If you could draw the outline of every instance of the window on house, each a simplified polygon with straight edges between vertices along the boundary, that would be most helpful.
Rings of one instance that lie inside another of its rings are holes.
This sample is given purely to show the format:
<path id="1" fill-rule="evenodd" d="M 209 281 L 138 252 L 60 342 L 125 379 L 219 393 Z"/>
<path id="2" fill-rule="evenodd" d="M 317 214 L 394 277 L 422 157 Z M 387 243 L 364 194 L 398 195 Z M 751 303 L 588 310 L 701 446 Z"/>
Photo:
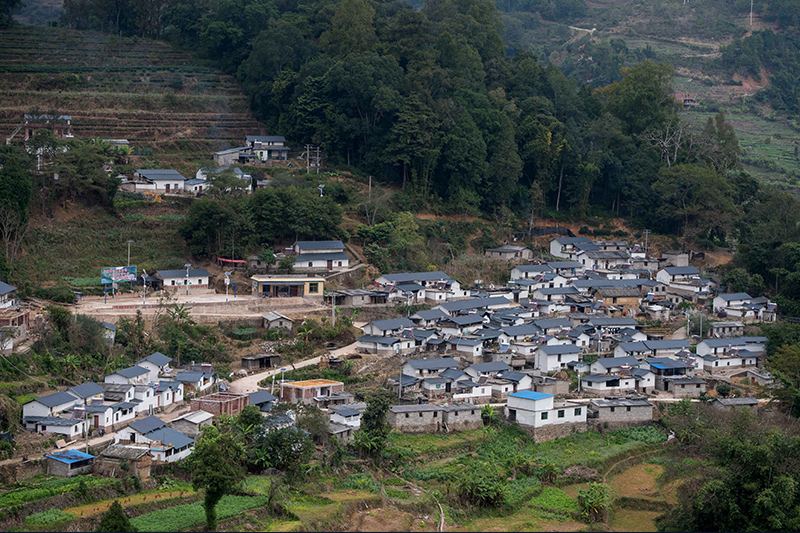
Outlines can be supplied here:
<path id="1" fill-rule="evenodd" d="M 696 388 L 700 389 L 698 388 L 700 388 L 700 384 L 696 384 Z"/>
<path id="2" fill-rule="evenodd" d="M 627 406 L 626 409 L 626 411 L 630 412 L 631 411 L 631 407 L 629 406 Z"/>
<path id="3" fill-rule="evenodd" d="M 409 413 L 406 413 L 405 416 L 405 418 L 409 418 Z"/>
<path id="4" fill-rule="evenodd" d="M 313 267 L 313 263 L 312 262 L 308 262 L 308 266 L 309 268 Z"/>
<path id="5" fill-rule="evenodd" d="M 547 420 L 548 418 L 548 414 L 547 412 L 543 412 L 542 414 L 541 412 L 541 420 Z"/>
<path id="6" fill-rule="evenodd" d="M 421 411 L 419 414 L 419 417 L 423 417 L 423 413 Z"/>
<path id="7" fill-rule="evenodd" d="M 682 384 L 681 387 L 683 389 L 685 389 L 685 385 Z"/>
<path id="8" fill-rule="evenodd" d="M 613 407 L 610 407 L 610 412 L 615 412 L 615 407 L 611 406 Z"/>
<path id="9" fill-rule="evenodd" d="M 581 408 L 575 408 L 574 411 L 574 415 L 576 416 L 580 416 L 581 414 Z"/>
<path id="10" fill-rule="evenodd" d="M 453 414 L 455 414 L 455 416 L 459 416 L 459 412 L 457 411 Z"/>
<path id="11" fill-rule="evenodd" d="M 311 282 L 313 283 L 309 283 L 309 293 L 318 293 L 319 289 L 319 283 L 317 282 Z"/>
<path id="12" fill-rule="evenodd" d="M 433 418 L 438 418 L 438 412 L 434 411 L 433 414 Z"/>
<path id="13" fill-rule="evenodd" d="M 557 415 L 558 418 L 564 418 L 565 416 L 565 411 L 563 410 L 558 410 Z"/>

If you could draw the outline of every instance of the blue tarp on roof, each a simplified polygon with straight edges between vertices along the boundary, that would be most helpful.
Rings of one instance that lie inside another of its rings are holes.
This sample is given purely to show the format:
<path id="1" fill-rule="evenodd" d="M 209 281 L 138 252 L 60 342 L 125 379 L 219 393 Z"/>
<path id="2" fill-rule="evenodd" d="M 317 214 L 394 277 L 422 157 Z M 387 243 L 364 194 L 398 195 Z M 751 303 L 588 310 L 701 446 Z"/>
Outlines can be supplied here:
<path id="1" fill-rule="evenodd" d="M 70 464 L 89 459 L 93 459 L 95 456 L 76 450 L 64 450 L 66 451 L 55 452 L 51 454 L 47 454 L 46 457 L 54 459 L 67 464 Z"/>

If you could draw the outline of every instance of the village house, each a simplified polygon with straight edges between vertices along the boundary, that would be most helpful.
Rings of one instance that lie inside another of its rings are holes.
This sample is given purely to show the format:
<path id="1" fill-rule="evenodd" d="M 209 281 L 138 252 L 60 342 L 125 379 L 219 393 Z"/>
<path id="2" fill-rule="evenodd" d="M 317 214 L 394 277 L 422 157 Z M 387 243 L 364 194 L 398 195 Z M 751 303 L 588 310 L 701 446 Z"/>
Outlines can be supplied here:
<path id="1" fill-rule="evenodd" d="M 420 405 L 394 405 L 390 407 L 387 417 L 387 421 L 392 428 L 402 432 L 411 433 L 437 432 L 442 430 L 442 425 L 445 409 L 442 405 L 424 404 Z"/>
<path id="2" fill-rule="evenodd" d="M 567 363 L 578 361 L 582 351 L 581 347 L 571 344 L 562 344 L 564 345 L 540 346 L 536 351 L 535 368 L 546 373 L 556 371 L 567 368 Z"/>
<path id="3" fill-rule="evenodd" d="M 281 384 L 281 401 L 297 404 L 297 403 L 314 404 L 320 400 L 337 393 L 344 391 L 344 383 L 326 379 L 312 379 L 308 380 L 289 382 L 285 382 Z"/>
<path id="4" fill-rule="evenodd" d="M 205 191 L 207 191 L 210 186 L 206 179 L 200 178 L 191 178 L 193 179 L 188 179 L 183 183 L 184 191 L 185 192 L 195 196 L 201 195 Z"/>
<path id="5" fill-rule="evenodd" d="M 524 390 L 532 390 L 533 386 L 533 377 L 527 373 L 513 370 L 505 370 L 496 374 L 495 378 L 493 379 L 511 384 L 511 392 L 516 392 Z"/>
<path id="6" fill-rule="evenodd" d="M 199 394 L 212 388 L 217 382 L 217 377 L 214 372 L 194 371 L 185 370 L 177 373 L 174 380 L 183 384 L 185 394 Z"/>
<path id="7" fill-rule="evenodd" d="M 527 261 L 533 258 L 533 251 L 529 248 L 527 246 L 506 244 L 502 246 L 485 250 L 485 255 L 488 257 L 504 260 L 517 261 Z"/>
<path id="8" fill-rule="evenodd" d="M 344 289 L 332 291 L 325 296 L 326 303 L 330 303 L 335 300 L 335 306 L 350 307 L 360 307 L 368 305 L 378 305 L 387 304 L 389 293 L 384 291 L 377 291 L 361 289 Z"/>
<path id="9" fill-rule="evenodd" d="M 570 260 L 574 260 L 578 253 L 584 250 L 599 250 L 599 247 L 586 237 L 559 237 L 551 241 L 550 246 L 550 254 L 553 256 Z"/>
<path id="10" fill-rule="evenodd" d="M 587 270 L 592 270 L 616 268 L 622 267 L 630 264 L 631 258 L 630 254 L 626 251 L 606 250 L 585 250 L 576 254 L 575 259 Z"/>
<path id="11" fill-rule="evenodd" d="M 689 265 L 689 253 L 678 250 L 667 250 L 663 252 L 661 256 L 665 266 L 681 267 L 685 267 Z"/>
<path id="12" fill-rule="evenodd" d="M 446 348 L 448 351 L 455 352 L 467 357 L 468 360 L 473 362 L 482 360 L 483 354 L 484 352 L 482 339 L 461 337 L 452 337 L 446 340 Z"/>
<path id="13" fill-rule="evenodd" d="M 640 363 L 639 360 L 631 356 L 625 356 L 623 357 L 619 357 L 601 358 L 591 363 L 590 370 L 593 374 L 614 374 L 618 373 L 624 369 L 628 369 L 634 367 L 638 367 Z"/>
<path id="14" fill-rule="evenodd" d="M 567 379 L 562 379 L 543 375 L 535 376 L 531 376 L 531 385 L 530 390 L 537 392 L 549 394 L 556 396 L 564 396 L 570 393 L 571 380 Z"/>
<path id="15" fill-rule="evenodd" d="M 104 382 L 109 383 L 134 385 L 139 384 L 147 384 L 150 380 L 150 372 L 145 368 L 138 366 L 132 366 L 114 372 L 105 376 Z"/>
<path id="16" fill-rule="evenodd" d="M 622 317 L 606 317 L 592 316 L 589 320 L 587 324 L 601 331 L 603 335 L 616 334 L 622 329 L 631 328 L 636 328 L 641 327 L 634 318 Z"/>
<path id="17" fill-rule="evenodd" d="M 713 311 L 717 313 L 728 307 L 740 307 L 747 303 L 751 303 L 752 298 L 749 294 L 742 292 L 738 293 L 725 293 L 717 295 L 713 300 Z"/>
<path id="18" fill-rule="evenodd" d="M 653 340 L 634 342 L 623 342 L 616 346 L 614 352 L 615 357 L 619 357 L 632 356 L 641 359 L 649 357 L 672 357 L 682 351 L 688 351 L 690 347 L 688 341 L 681 339 L 666 339 L 664 340 Z"/>
<path id="19" fill-rule="evenodd" d="M 440 309 L 433 310 L 427 310 L 419 311 L 409 317 L 418 327 L 425 327 L 436 326 L 440 320 L 449 316 Z"/>
<path id="20" fill-rule="evenodd" d="M 495 377 L 500 372 L 511 370 L 510 366 L 503 362 L 491 362 L 487 363 L 483 363 L 473 364 L 467 367 L 463 372 L 473 380 L 478 380 L 479 378 L 484 376 L 489 377 Z"/>
<path id="21" fill-rule="evenodd" d="M 746 349 L 738 349 L 734 348 L 720 355 L 705 355 L 696 357 L 696 368 L 701 369 L 713 374 L 718 373 L 722 370 L 727 370 L 738 367 L 753 367 L 757 365 L 759 359 L 758 355 Z"/>
<path id="22" fill-rule="evenodd" d="M 167 426 L 165 422 L 153 415 L 143 419 L 132 422 L 126 428 L 115 433 L 115 444 L 127 444 L 132 443 L 148 446 L 148 452 L 156 462 L 175 462 L 188 456 L 191 453 L 195 440 L 178 431 Z"/>
<path id="23" fill-rule="evenodd" d="M 674 266 L 664 268 L 658 271 L 656 275 L 656 280 L 667 285 L 671 285 L 677 282 L 687 282 L 692 279 L 699 278 L 700 272 L 698 269 L 692 266 Z"/>
<path id="24" fill-rule="evenodd" d="M 101 320 L 100 324 L 103 330 L 103 335 L 106 339 L 106 343 L 109 347 L 114 345 L 117 327 L 115 324 Z"/>
<path id="25" fill-rule="evenodd" d="M 540 442 L 568 435 L 574 431 L 586 431 L 587 410 L 583 405 L 561 400 L 556 401 L 553 395 L 529 391 L 522 391 L 508 395 L 508 403 L 506 407 L 506 415 L 509 421 L 518 424 L 532 433 L 535 441 Z M 548 429 L 556 426 L 562 426 L 554 429 Z"/>
<path id="26" fill-rule="evenodd" d="M 157 386 L 153 383 L 149 383 L 145 385 L 134 385 L 134 398 L 133 402 L 136 403 L 135 410 L 136 414 L 143 413 L 153 414 L 154 409 L 157 407 L 157 400 L 155 390 Z"/>
<path id="27" fill-rule="evenodd" d="M 492 385 L 483 380 L 479 383 L 469 379 L 461 379 L 454 382 L 451 387 L 452 397 L 454 402 L 470 402 L 474 404 L 481 404 L 490 403 L 492 396 Z"/>
<path id="28" fill-rule="evenodd" d="M 209 284 L 210 274 L 204 269 L 193 269 L 162 270 L 155 271 L 154 277 L 160 280 L 162 285 L 165 289 L 178 287 L 201 288 L 207 288 Z"/>
<path id="29" fill-rule="evenodd" d="M 482 328 L 485 320 L 481 315 L 475 314 L 473 315 L 468 315 L 449 317 L 440 320 L 438 326 L 442 335 L 459 336 L 469 335 Z"/>
<path id="30" fill-rule="evenodd" d="M 177 194 L 184 191 L 184 184 L 187 179 L 174 169 L 136 169 L 134 173 L 133 192 L 139 192 L 146 191 L 158 193 L 170 193 Z"/>
<path id="31" fill-rule="evenodd" d="M 226 167 L 236 163 L 245 163 L 247 159 L 246 155 L 252 152 L 249 146 L 245 146 L 243 147 L 236 147 L 219 151 L 213 153 L 213 158 L 214 164 L 220 167 Z M 244 155 L 246 157 L 240 157 Z"/>
<path id="32" fill-rule="evenodd" d="M 48 475 L 67 478 L 80 475 L 91 474 L 94 469 L 94 464 L 95 456 L 76 450 L 65 450 L 51 453 L 45 455 L 47 472 Z"/>
<path id="33" fill-rule="evenodd" d="M 639 310 L 641 302 L 641 295 L 640 290 L 634 287 L 601 287 L 596 290 L 594 294 L 595 300 L 601 302 L 606 307 L 615 307 L 620 309 L 622 316 L 634 316 Z"/>
<path id="34" fill-rule="evenodd" d="M 250 278 L 252 282 L 252 294 L 257 297 L 266 298 L 280 298 L 299 297 L 317 300 L 322 300 L 324 294 L 325 282 L 325 278 L 316 276 L 292 276 L 255 275 Z"/>
<path id="35" fill-rule="evenodd" d="M 249 404 L 257 406 L 262 414 L 267 413 L 272 409 L 274 403 L 278 399 L 272 394 L 264 390 L 260 390 L 248 394 L 249 398 Z"/>
<path id="36" fill-rule="evenodd" d="M 686 376 L 663 377 L 664 385 L 664 390 L 676 397 L 690 397 L 697 398 L 704 392 L 706 392 L 707 382 L 699 377 Z"/>
<path id="37" fill-rule="evenodd" d="M 84 405 L 89 405 L 93 403 L 102 403 L 104 399 L 104 389 L 98 384 L 91 382 L 87 382 L 80 385 L 67 389 L 67 392 L 71 394 L 80 400 L 80 404 Z"/>
<path id="38" fill-rule="evenodd" d="M 765 353 L 765 346 L 767 341 L 767 337 L 736 337 L 732 338 L 705 339 L 698 343 L 696 349 L 697 355 L 721 355 L 735 348 L 744 349 L 748 350 L 759 355 Z"/>
<path id="39" fill-rule="evenodd" d="M 398 335 L 402 334 L 404 330 L 409 330 L 417 326 L 408 318 L 402 318 L 384 320 L 374 320 L 365 325 L 362 329 L 366 335 L 385 336 Z"/>
<path id="40" fill-rule="evenodd" d="M 444 405 L 443 420 L 445 430 L 449 432 L 456 431 L 464 431 L 476 429 L 483 427 L 483 422 L 480 408 L 471 403 L 465 403 L 461 404 L 453 403 Z"/>
<path id="41" fill-rule="evenodd" d="M 503 296 L 495 296 L 497 297 L 472 298 L 456 301 L 448 301 L 433 308 L 441 310 L 450 316 L 455 316 L 488 310 L 494 310 L 513 307 L 515 303 Z"/>
<path id="42" fill-rule="evenodd" d="M 60 115 L 40 114 L 36 115 L 32 114 L 23 114 L 24 143 L 26 143 L 32 139 L 38 131 L 44 129 L 52 132 L 54 136 L 60 139 L 73 138 L 71 127 L 72 115 Z"/>
<path id="43" fill-rule="evenodd" d="M 744 331 L 744 324 L 736 321 L 721 321 L 719 322 L 715 322 L 710 325 L 709 335 L 713 338 L 722 338 L 737 337 L 743 335 Z"/>
<path id="44" fill-rule="evenodd" d="M 255 355 L 245 356 L 241 358 L 241 365 L 243 370 L 260 370 L 279 367 L 281 363 L 281 357 L 277 354 L 259 354 Z"/>
<path id="45" fill-rule="evenodd" d="M 166 407 L 173 404 L 182 402 L 184 399 L 184 384 L 176 381 L 162 381 L 164 380 L 158 382 L 154 392 L 156 400 L 156 407 L 161 408 Z"/>
<path id="46" fill-rule="evenodd" d="M 622 394 L 636 392 L 636 381 L 631 371 L 628 371 L 627 375 L 619 374 L 590 374 L 580 376 L 580 389 L 586 395 L 606 396 L 610 394 Z"/>
<path id="47" fill-rule="evenodd" d="M 319 271 L 323 270 L 332 271 L 340 271 L 349 268 L 349 256 L 344 252 L 332 252 L 328 253 L 305 253 L 296 257 L 294 261 L 294 270 L 299 272 L 306 271 Z"/>
<path id="48" fill-rule="evenodd" d="M 543 274 L 550 273 L 554 273 L 552 268 L 546 264 L 540 265 L 517 265 L 512 268 L 510 274 L 510 280 L 529 279 L 535 278 Z"/>
<path id="49" fill-rule="evenodd" d="M 155 352 L 137 362 L 136 365 L 147 370 L 149 372 L 148 377 L 148 382 L 156 382 L 161 374 L 168 374 L 172 370 L 169 364 L 173 359 L 159 352 Z"/>
<path id="50" fill-rule="evenodd" d="M 409 360 L 404 363 L 401 369 L 402 374 L 413 377 L 420 378 L 438 374 L 442 371 L 449 369 L 458 369 L 459 365 L 452 357 L 446 357 L 434 359 L 419 359 Z"/>
<path id="51" fill-rule="evenodd" d="M 286 139 L 282 136 L 246 135 L 245 141 L 247 146 L 257 159 L 263 162 L 275 160 L 283 161 L 287 160 L 290 149 L 285 145 Z"/>
<path id="52" fill-rule="evenodd" d="M 415 340 L 411 338 L 392 337 L 373 335 L 364 335 L 356 339 L 356 350 L 360 353 L 378 354 L 385 357 L 397 354 L 407 354 L 415 351 Z"/>
<path id="53" fill-rule="evenodd" d="M 757 411 L 759 404 L 758 398 L 738 397 L 736 398 L 716 398 L 712 405 L 718 409 L 732 411 L 741 409 Z"/>
<path id="54" fill-rule="evenodd" d="M 76 396 L 65 391 L 62 391 L 37 398 L 29 401 L 24 404 L 22 410 L 23 418 L 36 417 L 56 417 L 63 413 L 71 413 L 74 407 L 82 404 L 81 400 Z"/>
<path id="55" fill-rule="evenodd" d="M 105 382 L 97 384 L 103 388 L 104 401 L 109 402 L 133 402 L 135 395 L 135 387 L 133 384 L 125 383 L 115 383 Z"/>
<path id="56" fill-rule="evenodd" d="M 589 404 L 587 416 L 587 422 L 612 429 L 649 424 L 653 422 L 653 404 L 644 399 L 634 398 L 621 398 L 619 399 L 592 399 Z"/>

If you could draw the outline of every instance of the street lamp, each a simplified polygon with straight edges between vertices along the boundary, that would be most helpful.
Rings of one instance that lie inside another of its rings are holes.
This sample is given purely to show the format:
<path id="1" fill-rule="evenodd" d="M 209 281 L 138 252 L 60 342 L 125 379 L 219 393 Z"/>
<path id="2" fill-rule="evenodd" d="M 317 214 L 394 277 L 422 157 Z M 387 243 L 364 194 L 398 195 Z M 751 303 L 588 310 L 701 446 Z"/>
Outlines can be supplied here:
<path id="1" fill-rule="evenodd" d="M 146 305 L 146 279 L 147 277 L 146 270 L 142 269 L 143 274 L 142 275 L 143 291 L 142 296 L 143 294 L 143 306 Z"/>
<path id="2" fill-rule="evenodd" d="M 134 241 L 130 239 L 128 241 L 127 239 L 128 251 L 127 262 L 127 266 L 130 266 L 130 255 L 131 245 Z"/>
<path id="3" fill-rule="evenodd" d="M 189 270 L 191 266 L 191 264 L 187 263 L 184 265 L 186 269 L 186 294 L 188 297 L 189 277 Z"/>
<path id="4" fill-rule="evenodd" d="M 320 193 L 320 197 L 324 196 L 323 195 L 323 189 L 325 185 L 323 184 L 319 184 L 318 187 Z"/>
<path id="5" fill-rule="evenodd" d="M 228 301 L 228 288 L 230 284 L 230 276 L 233 272 L 234 271 L 224 272 L 225 277 L 226 295 L 226 304 Z"/>

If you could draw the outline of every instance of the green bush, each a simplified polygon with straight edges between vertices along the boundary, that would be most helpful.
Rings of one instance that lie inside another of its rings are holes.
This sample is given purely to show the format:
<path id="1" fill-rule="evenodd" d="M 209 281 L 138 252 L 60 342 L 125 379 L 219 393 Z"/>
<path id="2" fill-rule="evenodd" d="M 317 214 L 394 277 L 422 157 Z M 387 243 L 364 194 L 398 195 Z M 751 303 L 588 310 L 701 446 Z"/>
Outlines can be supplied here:
<path id="1" fill-rule="evenodd" d="M 392 489 L 385 489 L 386 495 L 391 498 L 400 499 L 407 499 L 411 497 L 410 494 L 400 490 Z"/>
<path id="2" fill-rule="evenodd" d="M 405 486 L 406 484 L 407 483 L 403 480 L 398 478 L 390 478 L 384 481 L 384 485 L 389 486 Z"/>
<path id="3" fill-rule="evenodd" d="M 609 488 L 605 484 L 599 483 L 590 483 L 587 489 L 579 489 L 577 498 L 581 513 L 581 517 L 586 521 L 590 523 L 602 522 L 606 520 L 612 499 Z"/>
<path id="4" fill-rule="evenodd" d="M 481 507 L 499 507 L 505 502 L 505 488 L 500 476 L 485 471 L 476 465 L 472 469 L 464 471 L 455 483 L 455 492 L 464 503 Z"/>
<path id="5" fill-rule="evenodd" d="M 74 514 L 58 509 L 48 509 L 48 510 L 33 514 L 30 515 L 25 518 L 24 523 L 26 526 L 41 527 L 52 526 L 73 520 L 76 518 Z"/>

